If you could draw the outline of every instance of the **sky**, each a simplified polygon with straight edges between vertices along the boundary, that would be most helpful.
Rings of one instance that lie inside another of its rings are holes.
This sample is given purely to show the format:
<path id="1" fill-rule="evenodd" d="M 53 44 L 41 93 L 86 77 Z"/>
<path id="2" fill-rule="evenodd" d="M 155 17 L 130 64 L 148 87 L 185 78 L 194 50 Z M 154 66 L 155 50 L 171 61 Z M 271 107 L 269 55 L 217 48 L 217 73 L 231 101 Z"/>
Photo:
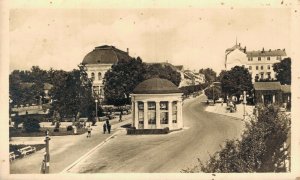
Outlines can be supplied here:
<path id="1" fill-rule="evenodd" d="M 281 49 L 285 48 L 288 56 L 290 50 L 291 12 L 289 8 L 238 8 L 229 7 L 225 8 L 150 8 L 136 9 L 132 8 L 96 9 L 65 9 L 59 8 L 11 9 L 9 13 L 10 57 L 10 71 L 17 69 L 23 70 L 29 69 L 34 65 L 40 66 L 43 70 L 51 67 L 55 69 L 72 70 L 83 60 L 84 56 L 97 46 L 106 45 L 112 45 L 124 51 L 129 47 L 129 54 L 133 57 L 140 56 L 144 62 L 167 62 L 177 65 L 183 65 L 185 69 L 196 70 L 203 68 L 211 68 L 218 72 L 224 69 L 225 50 L 235 45 L 236 41 L 249 50 L 274 49 Z"/>

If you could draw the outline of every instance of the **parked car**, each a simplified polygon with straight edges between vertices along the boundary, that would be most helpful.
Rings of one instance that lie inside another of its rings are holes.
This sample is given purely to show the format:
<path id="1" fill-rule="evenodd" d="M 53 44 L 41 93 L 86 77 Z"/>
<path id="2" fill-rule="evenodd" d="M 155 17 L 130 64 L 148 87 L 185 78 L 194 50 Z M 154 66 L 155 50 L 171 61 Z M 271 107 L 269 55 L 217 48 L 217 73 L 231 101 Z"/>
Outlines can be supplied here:
<path id="1" fill-rule="evenodd" d="M 22 157 L 23 155 L 23 157 L 29 154 L 36 152 L 36 148 L 31 146 L 27 146 L 18 150 L 20 153 Z"/>
<path id="2" fill-rule="evenodd" d="M 224 99 L 222 98 L 218 98 L 220 99 L 215 100 L 215 103 L 220 103 L 224 102 Z"/>

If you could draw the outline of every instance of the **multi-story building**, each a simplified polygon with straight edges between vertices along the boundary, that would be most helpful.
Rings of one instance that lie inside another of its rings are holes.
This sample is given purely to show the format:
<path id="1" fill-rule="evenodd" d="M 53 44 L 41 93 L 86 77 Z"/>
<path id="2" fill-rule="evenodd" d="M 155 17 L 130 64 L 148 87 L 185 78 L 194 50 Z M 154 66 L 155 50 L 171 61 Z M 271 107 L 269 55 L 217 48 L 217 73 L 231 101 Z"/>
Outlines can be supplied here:
<path id="1" fill-rule="evenodd" d="M 252 81 L 254 82 L 257 75 L 257 79 L 267 79 L 274 80 L 276 79 L 274 70 L 273 69 L 273 64 L 280 62 L 283 58 L 287 57 L 285 50 L 285 49 L 270 50 L 272 49 L 266 50 L 265 49 L 254 51 L 247 51 L 246 49 L 246 45 L 243 49 L 240 44 L 237 44 L 231 48 L 226 49 L 225 54 L 225 70 L 229 70 L 235 66 L 242 66 L 248 69 L 252 77 Z"/>
<path id="2" fill-rule="evenodd" d="M 132 58 L 129 55 L 129 51 L 125 52 L 114 47 L 114 46 L 102 45 L 104 46 L 94 47 L 96 48 L 85 56 L 82 62 L 86 67 L 87 69 L 87 73 L 89 78 L 92 78 L 93 82 L 93 92 L 102 98 L 104 94 L 103 89 L 103 79 L 106 72 L 110 69 L 111 69 L 112 65 L 118 62 L 119 61 L 128 61 Z"/>

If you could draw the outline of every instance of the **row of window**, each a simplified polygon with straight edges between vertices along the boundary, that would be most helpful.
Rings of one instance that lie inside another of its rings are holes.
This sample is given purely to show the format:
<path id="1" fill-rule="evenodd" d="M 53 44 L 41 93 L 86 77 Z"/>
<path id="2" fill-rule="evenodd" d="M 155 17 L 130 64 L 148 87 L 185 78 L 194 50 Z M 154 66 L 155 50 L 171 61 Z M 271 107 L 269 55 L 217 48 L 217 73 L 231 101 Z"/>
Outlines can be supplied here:
<path id="1" fill-rule="evenodd" d="M 100 72 L 98 72 L 98 80 L 101 80 L 102 78 L 102 73 Z M 92 71 L 91 76 L 92 80 L 95 80 L 95 73 L 93 72 Z"/>
<path id="2" fill-rule="evenodd" d="M 268 73 L 263 73 L 257 74 L 255 75 L 261 79 L 271 79 L 271 72 L 266 72 Z M 266 76 L 265 77 L 265 75 L 266 75 Z"/>
<path id="3" fill-rule="evenodd" d="M 253 57 L 248 57 L 248 61 L 253 61 Z M 277 56 L 276 58 L 277 60 L 281 60 L 281 56 Z M 267 60 L 270 60 L 272 58 L 269 56 L 268 55 Z M 256 58 L 259 60 L 257 61 L 261 61 L 261 57 Z"/>
<path id="4" fill-rule="evenodd" d="M 171 108 L 172 108 L 172 123 L 177 123 L 177 102 L 172 102 L 172 106 L 173 107 L 168 107 L 168 102 L 164 101 L 163 101 L 159 103 L 160 115 L 160 124 L 167 124 L 169 123 L 168 110 Z M 148 108 L 148 115 L 147 113 L 148 119 L 148 124 L 156 125 L 156 103 L 154 102 L 147 102 Z M 144 124 L 144 103 L 142 102 L 138 102 L 138 118 L 139 124 Z"/>
<path id="5" fill-rule="evenodd" d="M 260 70 L 264 70 L 264 66 L 262 64 L 260 67 Z M 271 66 L 269 65 L 267 65 L 267 69 L 270 70 L 271 68 Z M 255 66 L 256 70 L 259 70 L 259 66 Z M 249 66 L 249 70 L 252 70 L 252 66 Z"/>

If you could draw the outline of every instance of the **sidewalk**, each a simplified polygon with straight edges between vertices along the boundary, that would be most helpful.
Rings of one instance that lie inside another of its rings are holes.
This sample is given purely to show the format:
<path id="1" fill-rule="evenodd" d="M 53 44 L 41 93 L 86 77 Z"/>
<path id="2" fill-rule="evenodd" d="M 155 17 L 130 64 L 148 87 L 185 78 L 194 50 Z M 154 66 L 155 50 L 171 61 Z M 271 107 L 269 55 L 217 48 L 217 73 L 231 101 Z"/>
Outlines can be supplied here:
<path id="1" fill-rule="evenodd" d="M 103 134 L 102 126 L 104 122 L 97 122 L 96 125 L 98 126 L 92 126 L 92 134 L 91 138 L 86 138 L 87 133 L 80 135 L 58 136 L 52 136 L 50 142 L 50 173 L 59 173 L 86 153 L 104 141 L 109 137 L 120 129 L 120 127 L 126 124 L 131 123 L 131 115 L 123 115 L 123 121 L 119 123 L 118 118 L 109 121 L 112 126 L 111 134 Z M 35 153 L 24 158 L 13 161 L 10 165 L 10 173 L 17 174 L 23 174 L 40 173 L 40 167 L 45 149 L 43 149 Z M 11 144 L 44 144 L 44 137 L 14 137 L 10 143 Z"/>
<path id="2" fill-rule="evenodd" d="M 206 109 L 207 112 L 210 112 L 219 114 L 229 116 L 240 119 L 243 119 L 244 111 L 244 106 L 245 105 L 241 104 L 236 105 L 237 111 L 232 113 L 231 113 L 227 110 L 226 109 L 226 104 L 224 103 L 222 107 L 221 103 L 217 103 L 213 106 L 207 106 Z M 254 106 L 252 106 L 246 105 L 245 109 L 246 113 L 245 112 L 246 116 L 252 115 L 253 114 L 253 110 Z"/>

